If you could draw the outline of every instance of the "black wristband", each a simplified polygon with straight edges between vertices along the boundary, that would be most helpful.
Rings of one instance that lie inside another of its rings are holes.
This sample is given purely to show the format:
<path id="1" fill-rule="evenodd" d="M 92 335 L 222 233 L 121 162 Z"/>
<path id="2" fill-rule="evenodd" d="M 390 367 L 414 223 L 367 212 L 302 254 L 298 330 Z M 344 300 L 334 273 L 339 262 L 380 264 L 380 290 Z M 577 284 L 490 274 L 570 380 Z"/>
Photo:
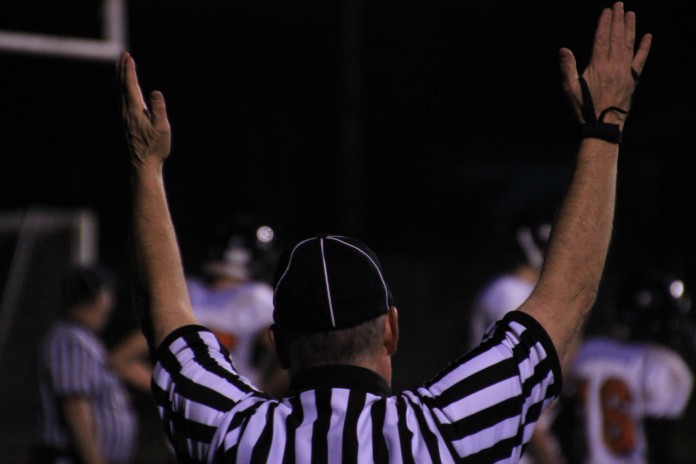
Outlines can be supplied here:
<path id="1" fill-rule="evenodd" d="M 622 133 L 619 124 L 602 123 L 598 122 L 596 123 L 587 123 L 580 125 L 580 130 L 579 132 L 580 138 L 598 138 L 611 143 L 620 144 L 622 140 Z"/>
<path id="2" fill-rule="evenodd" d="M 613 111 L 624 114 L 628 114 L 628 111 L 618 107 L 612 106 L 605 109 L 601 112 L 598 119 L 595 113 L 595 109 L 589 89 L 584 77 L 580 76 L 578 78 L 583 96 L 583 103 L 582 110 L 583 116 L 586 122 L 580 126 L 579 134 L 581 138 L 598 138 L 611 143 L 620 144 L 622 140 L 622 132 L 619 124 L 604 123 L 604 118 L 608 112 Z M 632 74 L 637 83 L 638 81 L 637 74 L 632 68 Z"/>

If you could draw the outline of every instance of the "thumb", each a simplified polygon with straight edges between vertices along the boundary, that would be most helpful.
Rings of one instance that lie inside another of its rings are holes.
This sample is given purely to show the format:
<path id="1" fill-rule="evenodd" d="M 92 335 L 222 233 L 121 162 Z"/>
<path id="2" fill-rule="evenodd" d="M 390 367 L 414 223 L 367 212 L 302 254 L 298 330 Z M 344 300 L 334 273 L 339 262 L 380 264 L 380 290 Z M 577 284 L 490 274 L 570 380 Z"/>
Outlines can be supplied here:
<path id="1" fill-rule="evenodd" d="M 567 88 L 571 88 L 573 82 L 577 80 L 578 76 L 577 71 L 577 64 L 574 56 L 571 50 L 567 48 L 561 48 L 559 51 L 560 64 L 560 68 L 563 76 L 564 84 Z"/>
<path id="2" fill-rule="evenodd" d="M 168 125 L 168 121 L 166 111 L 166 107 L 164 97 L 162 93 L 158 91 L 152 91 L 149 96 L 151 113 L 152 115 L 152 122 L 154 127 L 159 128 L 163 125 Z"/>

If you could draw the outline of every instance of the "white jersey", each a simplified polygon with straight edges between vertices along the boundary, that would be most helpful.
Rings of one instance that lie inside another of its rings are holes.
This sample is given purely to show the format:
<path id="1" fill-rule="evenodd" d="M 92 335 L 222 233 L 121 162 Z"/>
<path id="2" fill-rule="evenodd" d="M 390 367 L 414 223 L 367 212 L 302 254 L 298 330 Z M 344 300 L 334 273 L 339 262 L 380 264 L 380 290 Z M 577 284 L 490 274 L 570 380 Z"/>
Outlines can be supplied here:
<path id="1" fill-rule="evenodd" d="M 473 305 L 470 329 L 470 342 L 471 348 L 478 345 L 491 325 L 502 318 L 507 313 L 518 308 L 527 298 L 534 288 L 534 284 L 517 276 L 510 274 L 505 274 L 495 278 L 485 287 L 477 298 Z"/>
<path id="2" fill-rule="evenodd" d="M 569 391 L 573 393 L 581 412 L 584 431 L 583 446 L 587 454 L 584 463 L 621 464 L 647 463 L 646 441 L 643 424 L 644 418 L 677 419 L 682 415 L 690 397 L 693 385 L 693 375 L 687 365 L 677 353 L 665 347 L 650 343 L 628 343 L 600 337 L 586 340 L 576 356 L 569 381 Z"/>
<path id="3" fill-rule="evenodd" d="M 215 290 L 206 287 L 203 282 L 196 279 L 188 279 L 188 290 L 195 317 L 200 324 L 208 327 L 227 348 L 230 352 L 234 364 L 237 371 L 255 385 L 260 385 L 259 374 L 254 367 L 252 360 L 254 345 L 259 332 L 270 327 L 273 321 L 273 289 L 268 284 L 261 282 L 250 282 L 231 289 Z"/>

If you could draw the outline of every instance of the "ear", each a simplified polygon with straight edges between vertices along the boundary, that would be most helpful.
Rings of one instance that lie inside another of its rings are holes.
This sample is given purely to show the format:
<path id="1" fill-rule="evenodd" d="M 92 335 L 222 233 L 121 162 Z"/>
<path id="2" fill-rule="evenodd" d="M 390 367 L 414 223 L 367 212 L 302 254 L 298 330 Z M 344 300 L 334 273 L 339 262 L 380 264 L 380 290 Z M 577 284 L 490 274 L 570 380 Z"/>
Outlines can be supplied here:
<path id="1" fill-rule="evenodd" d="M 268 337 L 269 341 L 273 347 L 279 364 L 281 368 L 285 369 L 289 369 L 290 365 L 289 359 L 287 355 L 283 350 L 282 336 L 278 330 L 276 325 L 272 324 L 268 333 Z"/>
<path id="2" fill-rule="evenodd" d="M 386 316 L 385 323 L 384 342 L 384 346 L 389 356 L 396 353 L 399 337 L 398 314 L 397 308 L 395 306 L 391 306 Z"/>

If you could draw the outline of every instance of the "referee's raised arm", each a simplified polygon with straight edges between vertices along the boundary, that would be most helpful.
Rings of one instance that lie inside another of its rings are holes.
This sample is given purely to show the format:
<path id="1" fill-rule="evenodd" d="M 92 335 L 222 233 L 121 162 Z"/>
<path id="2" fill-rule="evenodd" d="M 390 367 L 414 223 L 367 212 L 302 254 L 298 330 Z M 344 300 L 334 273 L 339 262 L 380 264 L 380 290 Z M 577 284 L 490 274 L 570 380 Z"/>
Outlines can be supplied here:
<path id="1" fill-rule="evenodd" d="M 634 12 L 625 12 L 623 2 L 616 2 L 613 7 L 604 9 L 598 20 L 590 63 L 580 76 L 577 71 L 575 59 L 571 51 L 564 48 L 560 50 L 561 67 L 566 94 L 581 124 L 580 130 L 581 138 L 574 175 L 554 226 L 540 279 L 534 291 L 520 309 L 538 320 L 549 334 L 561 359 L 584 322 L 595 301 L 603 270 L 610 241 L 614 214 L 618 156 L 623 127 L 631 105 L 631 99 L 649 52 L 652 36 L 646 33 L 635 52 L 634 49 L 636 20 Z"/>
<path id="2" fill-rule="evenodd" d="M 157 91 L 150 92 L 149 107 L 145 102 L 138 81 L 133 59 L 127 52 L 123 52 L 118 64 L 117 72 L 120 79 L 122 95 L 122 113 L 130 155 L 132 199 L 131 222 L 131 275 L 133 279 L 137 311 L 145 334 L 152 350 L 156 349 L 166 336 L 178 327 L 196 323 L 187 292 L 179 249 L 167 202 L 163 179 L 163 165 L 170 152 L 171 144 L 171 134 L 163 95 Z"/>

